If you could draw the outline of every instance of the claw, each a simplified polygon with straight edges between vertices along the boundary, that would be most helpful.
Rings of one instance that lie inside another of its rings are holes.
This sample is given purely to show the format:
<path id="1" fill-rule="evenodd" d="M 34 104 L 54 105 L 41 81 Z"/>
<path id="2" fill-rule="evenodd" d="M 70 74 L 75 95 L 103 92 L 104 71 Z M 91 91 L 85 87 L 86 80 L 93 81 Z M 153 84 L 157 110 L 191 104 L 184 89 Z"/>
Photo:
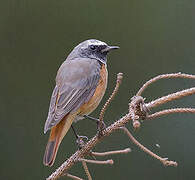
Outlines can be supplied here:
<path id="1" fill-rule="evenodd" d="M 87 142 L 88 138 L 87 136 L 78 136 L 77 140 L 76 141 L 77 144 L 80 150 L 84 145 L 86 140 Z"/>
<path id="2" fill-rule="evenodd" d="M 98 135 L 99 137 L 102 136 L 102 132 L 105 128 L 106 130 L 106 124 L 102 121 L 98 121 L 97 123 Z"/>
<path id="3" fill-rule="evenodd" d="M 102 131 L 106 128 L 106 124 L 102 121 L 99 120 L 99 119 L 86 115 L 84 115 L 84 117 L 90 119 L 94 121 L 96 121 L 97 125 L 98 135 L 101 136 L 102 135 Z"/>

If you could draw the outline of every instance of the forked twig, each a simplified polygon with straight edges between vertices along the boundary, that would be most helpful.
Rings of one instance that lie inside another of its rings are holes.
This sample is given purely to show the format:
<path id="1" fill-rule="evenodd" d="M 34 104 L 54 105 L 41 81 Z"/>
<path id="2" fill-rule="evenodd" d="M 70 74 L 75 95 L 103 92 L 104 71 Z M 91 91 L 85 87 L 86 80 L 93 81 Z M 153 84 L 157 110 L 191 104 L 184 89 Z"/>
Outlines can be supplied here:
<path id="1" fill-rule="evenodd" d="M 157 155 L 148 149 L 137 141 L 126 127 L 122 127 L 119 129 L 122 129 L 128 136 L 132 142 L 136 145 L 142 150 L 151 156 L 159 160 L 166 166 L 177 166 L 177 162 L 172 161 L 168 161 L 168 158 L 163 158 Z"/>
<path id="2" fill-rule="evenodd" d="M 105 164 L 113 163 L 113 160 L 108 161 L 85 160 L 84 157 L 91 154 L 99 156 L 110 155 L 111 152 L 99 153 L 91 152 L 92 149 L 107 136 L 108 136 L 114 132 L 119 129 L 123 129 L 123 130 L 135 144 L 139 147 L 145 152 L 155 158 L 159 160 L 166 166 L 177 166 L 177 163 L 173 161 L 169 161 L 167 158 L 163 158 L 155 154 L 139 143 L 124 126 L 129 122 L 132 121 L 135 123 L 139 122 L 139 120 L 144 119 L 153 119 L 165 115 L 175 113 L 195 113 L 195 108 L 181 108 L 169 109 L 165 110 L 149 115 L 149 110 L 162 104 L 190 95 L 195 94 L 195 87 L 188 89 L 184 90 L 159 98 L 153 101 L 146 104 L 143 97 L 139 96 L 135 96 L 130 103 L 129 108 L 129 112 L 121 118 L 109 126 L 101 132 L 101 138 L 97 134 L 92 138 L 85 144 L 84 144 L 82 148 L 77 151 L 67 160 L 53 173 L 46 180 L 56 180 L 69 170 L 74 164 L 80 161 L 84 162 L 88 162 L 101 164 Z M 192 75 L 177 73 L 173 74 L 167 74 L 158 76 L 150 80 L 143 85 L 138 92 L 137 95 L 141 95 L 144 90 L 151 84 L 156 81 L 160 79 L 171 78 L 182 78 L 195 79 L 195 75 Z M 100 115 L 101 123 L 104 117 L 105 110 L 106 110 L 110 102 L 116 93 L 114 90 L 113 93 L 102 109 Z M 121 82 L 117 82 L 115 89 L 118 90 L 118 86 Z"/>

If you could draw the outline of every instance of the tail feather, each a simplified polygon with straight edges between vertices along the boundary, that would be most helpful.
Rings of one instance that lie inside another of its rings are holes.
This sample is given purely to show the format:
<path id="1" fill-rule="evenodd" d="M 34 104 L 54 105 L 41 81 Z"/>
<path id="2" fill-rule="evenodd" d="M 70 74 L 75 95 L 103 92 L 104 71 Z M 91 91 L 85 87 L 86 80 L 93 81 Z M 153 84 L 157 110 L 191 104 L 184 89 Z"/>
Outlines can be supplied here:
<path id="1" fill-rule="evenodd" d="M 52 166 L 54 162 L 57 152 L 59 145 L 56 140 L 54 141 L 48 141 L 48 143 L 46 147 L 45 153 L 43 161 L 44 165 L 48 166 Z"/>
<path id="2" fill-rule="evenodd" d="M 43 160 L 43 164 L 47 166 L 52 166 L 55 160 L 58 149 L 61 142 L 64 136 L 65 136 L 69 129 L 72 123 L 75 118 L 75 115 L 71 114 L 72 115 L 67 115 L 55 126 L 51 129 L 50 135 L 46 148 Z"/>

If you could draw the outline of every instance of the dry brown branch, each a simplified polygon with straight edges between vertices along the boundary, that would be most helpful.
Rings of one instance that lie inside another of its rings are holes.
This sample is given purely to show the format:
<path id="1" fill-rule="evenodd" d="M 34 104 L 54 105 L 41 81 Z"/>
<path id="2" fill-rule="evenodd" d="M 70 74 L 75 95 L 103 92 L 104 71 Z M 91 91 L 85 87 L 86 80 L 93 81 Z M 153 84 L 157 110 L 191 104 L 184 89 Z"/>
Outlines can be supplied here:
<path id="1" fill-rule="evenodd" d="M 128 136 L 132 142 L 136 145 L 142 150 L 151 156 L 161 161 L 164 165 L 169 166 L 177 166 L 177 162 L 172 161 L 168 161 L 168 158 L 163 158 L 157 155 L 148 149 L 137 141 L 126 127 L 121 127 L 121 128 Z"/>
<path id="2" fill-rule="evenodd" d="M 104 161 L 93 160 L 85 159 L 81 159 L 83 158 L 79 159 L 79 161 L 83 161 L 88 163 L 99 164 L 108 164 L 112 165 L 114 162 L 112 159 Z"/>
<path id="3" fill-rule="evenodd" d="M 92 180 L 92 178 L 90 174 L 89 170 L 87 166 L 86 161 L 82 161 L 82 164 L 86 174 L 88 178 L 88 180 Z"/>
<path id="4" fill-rule="evenodd" d="M 149 120 L 162 116 L 175 113 L 195 113 L 195 108 L 175 108 L 173 109 L 168 109 L 160 111 L 150 115 L 148 115 L 146 120 Z"/>
<path id="5" fill-rule="evenodd" d="M 193 75 L 185 74 L 180 72 L 178 73 L 167 74 L 159 75 L 151 79 L 144 84 L 139 90 L 136 95 L 137 96 L 141 96 L 141 95 L 143 92 L 148 86 L 161 79 L 165 79 L 176 78 L 182 78 L 191 79 L 195 79 L 195 75 Z"/>
<path id="6" fill-rule="evenodd" d="M 114 89 L 108 100 L 106 102 L 100 112 L 99 119 L 100 123 L 104 122 L 103 121 L 104 115 L 106 110 L 113 99 L 118 91 L 120 85 L 122 81 L 123 75 L 123 73 L 118 73 L 117 76 L 116 84 Z M 104 124 L 100 124 L 100 126 L 102 125 Z"/>
<path id="7" fill-rule="evenodd" d="M 63 175 L 68 177 L 74 180 L 84 180 L 76 176 L 72 175 L 68 173 L 67 173 L 63 174 Z"/>
<path id="8" fill-rule="evenodd" d="M 91 139 L 79 150 L 78 150 L 67 160 L 53 173 L 46 179 L 48 180 L 54 180 L 59 178 L 63 173 L 68 171 L 74 164 L 78 162 L 80 158 L 86 156 L 94 146 L 101 142 L 106 136 L 108 136 L 115 131 L 120 127 L 125 125 L 131 119 L 129 114 L 126 115 L 117 121 L 115 122 L 104 130 L 103 130 L 101 138 L 99 138 L 98 134 L 96 135 Z"/>
<path id="9" fill-rule="evenodd" d="M 140 119 L 155 118 L 164 115 L 173 113 L 188 112 L 194 113 L 194 109 L 190 108 L 181 108 L 166 110 L 155 113 L 151 115 L 148 115 L 150 109 L 158 106 L 167 102 L 182 98 L 182 97 L 187 96 L 194 94 L 195 94 L 195 87 L 188 89 L 171 94 L 155 100 L 146 104 L 145 105 L 144 98 L 140 96 L 136 96 L 132 98 L 130 103 L 129 106 L 129 112 L 121 118 L 113 123 L 102 131 L 101 136 L 97 134 L 92 138 L 85 144 L 84 144 L 82 148 L 78 150 L 70 157 L 53 173 L 46 179 L 49 180 L 55 180 L 62 176 L 63 174 L 68 172 L 73 165 L 77 163 L 86 156 L 89 155 L 93 148 L 105 138 L 114 132 L 122 127 L 124 127 L 127 123 L 131 121 L 135 123 L 139 122 Z M 190 75 L 178 73 L 177 74 L 161 75 L 156 77 L 145 83 L 145 85 L 138 91 L 138 95 L 142 93 L 144 89 L 150 85 L 152 83 L 159 79 L 166 78 L 170 78 L 179 77 L 195 79 L 195 75 Z M 177 163 L 172 161 L 168 161 L 166 158 L 162 158 L 148 150 L 147 148 L 142 145 L 133 137 L 130 134 L 129 138 L 143 150 L 157 159 L 159 159 L 164 165 L 169 166 L 174 165 L 176 167 Z M 105 110 L 106 109 L 108 105 L 105 105 L 102 111 L 101 119 L 103 119 Z"/>
<path id="10" fill-rule="evenodd" d="M 94 155 L 95 156 L 104 156 L 118 154 L 125 154 L 131 152 L 131 149 L 129 148 L 127 148 L 123 150 L 110 151 L 106 152 L 91 152 L 90 154 Z"/>
<path id="11" fill-rule="evenodd" d="M 117 76 L 116 84 L 114 89 L 108 100 L 106 102 L 100 112 L 99 119 L 101 121 L 103 121 L 104 116 L 105 112 L 108 107 L 110 103 L 113 99 L 118 91 L 120 85 L 122 81 L 123 75 L 123 73 L 118 73 Z"/>
<path id="12" fill-rule="evenodd" d="M 180 99 L 180 98 L 194 94 L 195 94 L 195 87 L 191 88 L 185 90 L 179 91 L 175 93 L 167 95 L 150 102 L 150 103 L 145 104 L 148 109 L 150 109 L 166 103 L 174 100 Z"/>

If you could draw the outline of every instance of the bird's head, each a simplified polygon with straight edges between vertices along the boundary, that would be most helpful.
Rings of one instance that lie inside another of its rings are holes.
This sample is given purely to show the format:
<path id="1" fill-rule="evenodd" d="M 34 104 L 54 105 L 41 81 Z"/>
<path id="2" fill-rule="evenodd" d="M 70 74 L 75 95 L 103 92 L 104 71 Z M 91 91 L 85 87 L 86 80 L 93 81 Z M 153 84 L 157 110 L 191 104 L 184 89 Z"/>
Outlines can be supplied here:
<path id="1" fill-rule="evenodd" d="M 88 58 L 95 59 L 101 62 L 102 63 L 106 64 L 107 60 L 107 56 L 108 52 L 109 52 L 114 49 L 118 49 L 120 47 L 116 46 L 110 46 L 108 45 L 104 42 L 94 39 L 89 39 L 91 40 L 87 40 L 83 42 L 82 42 L 74 48 L 70 54 L 67 59 L 72 60 L 75 58 Z"/>

